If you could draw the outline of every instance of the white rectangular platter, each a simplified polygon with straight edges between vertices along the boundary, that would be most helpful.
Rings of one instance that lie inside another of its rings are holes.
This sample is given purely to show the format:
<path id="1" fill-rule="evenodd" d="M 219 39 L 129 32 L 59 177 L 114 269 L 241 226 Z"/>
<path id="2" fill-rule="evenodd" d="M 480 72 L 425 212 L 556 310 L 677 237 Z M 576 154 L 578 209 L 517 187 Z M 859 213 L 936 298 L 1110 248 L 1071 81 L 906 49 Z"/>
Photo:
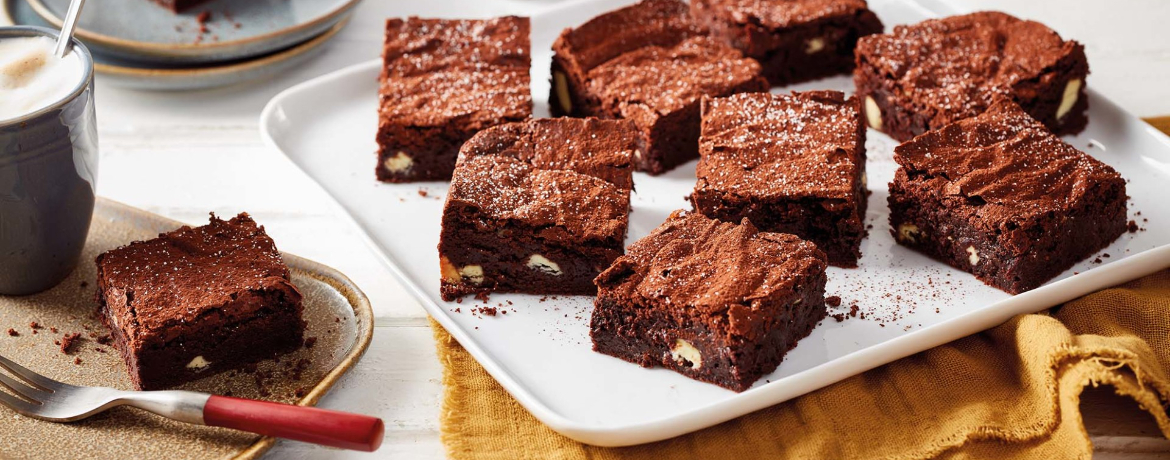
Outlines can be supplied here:
<path id="1" fill-rule="evenodd" d="M 826 319 L 788 355 L 779 368 L 746 392 L 736 393 L 661 369 L 647 369 L 591 351 L 588 327 L 592 298 L 496 294 L 486 303 L 468 299 L 456 304 L 440 300 L 437 246 L 445 183 L 384 185 L 374 180 L 378 61 L 374 60 L 293 87 L 272 99 L 261 117 L 261 128 L 266 141 L 289 158 L 328 192 L 368 237 L 369 243 L 426 309 L 533 415 L 563 435 L 591 444 L 611 446 L 650 442 L 694 431 L 792 398 L 880 365 L 997 325 L 1017 314 L 1035 312 L 1079 296 L 1170 266 L 1170 191 L 1170 139 L 1090 90 L 1089 129 L 1065 140 L 1118 169 L 1129 181 L 1130 215 L 1144 230 L 1125 234 L 1100 254 L 1088 258 L 1045 286 L 1015 297 L 980 283 L 971 276 L 896 245 L 888 232 L 887 186 L 895 170 L 892 139 L 871 130 L 867 144 L 870 196 L 867 220 L 873 227 L 863 245 L 859 269 L 829 268 L 827 294 L 840 296 L 844 303 L 829 314 L 845 313 L 855 303 L 866 318 Z M 532 17 L 533 91 L 538 116 L 546 116 L 551 43 L 560 31 L 631 1 L 626 0 L 576 1 Z M 661 177 L 636 174 L 628 243 L 646 235 L 676 209 L 690 207 L 683 199 L 694 185 L 694 161 Z M 888 28 L 957 12 L 936 1 L 874 0 L 869 2 Z M 852 78 L 842 76 L 773 91 L 832 89 L 852 92 Z M 472 312 L 478 305 L 503 306 L 507 313 L 491 317 Z"/>

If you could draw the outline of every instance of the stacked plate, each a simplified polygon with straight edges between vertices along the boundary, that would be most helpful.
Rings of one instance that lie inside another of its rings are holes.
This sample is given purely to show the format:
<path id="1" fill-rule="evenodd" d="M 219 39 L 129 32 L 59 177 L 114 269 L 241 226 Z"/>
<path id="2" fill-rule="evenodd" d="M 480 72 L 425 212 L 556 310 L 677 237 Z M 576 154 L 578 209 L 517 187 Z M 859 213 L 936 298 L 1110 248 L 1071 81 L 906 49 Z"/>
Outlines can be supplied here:
<path id="1" fill-rule="evenodd" d="M 176 13 L 152 0 L 88 0 L 79 20 L 76 35 L 94 54 L 97 73 L 107 81 L 119 86 L 158 90 L 182 90 L 210 88 L 278 75 L 304 61 L 345 26 L 351 12 L 360 0 L 212 0 Z M 0 22 L 59 28 L 70 0 L 0 0 Z"/>

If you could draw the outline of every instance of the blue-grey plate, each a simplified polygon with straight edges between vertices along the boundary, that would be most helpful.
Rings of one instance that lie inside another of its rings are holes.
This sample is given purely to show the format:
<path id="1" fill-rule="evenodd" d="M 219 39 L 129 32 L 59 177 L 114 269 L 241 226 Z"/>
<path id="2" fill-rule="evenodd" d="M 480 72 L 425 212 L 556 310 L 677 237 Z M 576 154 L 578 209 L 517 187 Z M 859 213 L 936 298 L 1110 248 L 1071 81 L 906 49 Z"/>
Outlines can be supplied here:
<path id="1" fill-rule="evenodd" d="M 168 91 L 204 89 L 224 86 L 271 77 L 282 74 L 313 56 L 320 46 L 339 32 L 349 20 L 349 13 L 342 15 L 339 21 L 322 33 L 305 41 L 267 54 L 252 58 L 212 64 L 146 64 L 109 55 L 96 50 L 87 42 L 94 58 L 97 79 L 116 86 L 137 89 Z M 53 27 L 35 13 L 30 5 L 23 0 L 0 0 L 0 24 L 29 25 Z"/>
<path id="2" fill-rule="evenodd" d="M 251 58 L 272 53 L 319 36 L 334 26 L 354 8 L 360 0 L 213 0 L 177 14 L 149 0 L 88 0 L 80 17 L 75 34 L 92 50 L 119 59 L 147 63 L 162 63 L 207 64 Z M 71 0 L 27 0 L 35 13 L 50 24 L 59 27 Z M 209 18 L 202 26 L 198 18 L 203 11 L 209 13 Z"/>

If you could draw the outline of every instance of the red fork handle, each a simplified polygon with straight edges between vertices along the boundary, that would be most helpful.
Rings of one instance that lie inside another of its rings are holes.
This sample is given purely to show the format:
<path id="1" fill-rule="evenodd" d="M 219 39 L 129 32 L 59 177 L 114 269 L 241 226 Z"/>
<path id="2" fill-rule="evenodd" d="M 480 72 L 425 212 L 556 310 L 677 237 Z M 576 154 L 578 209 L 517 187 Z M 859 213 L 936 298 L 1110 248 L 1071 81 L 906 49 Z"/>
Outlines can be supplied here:
<path id="1" fill-rule="evenodd" d="M 230 428 L 270 436 L 347 449 L 370 452 L 377 450 L 383 440 L 384 425 L 381 419 L 364 415 L 262 401 L 212 395 L 207 401 L 203 410 L 205 425 Z"/>

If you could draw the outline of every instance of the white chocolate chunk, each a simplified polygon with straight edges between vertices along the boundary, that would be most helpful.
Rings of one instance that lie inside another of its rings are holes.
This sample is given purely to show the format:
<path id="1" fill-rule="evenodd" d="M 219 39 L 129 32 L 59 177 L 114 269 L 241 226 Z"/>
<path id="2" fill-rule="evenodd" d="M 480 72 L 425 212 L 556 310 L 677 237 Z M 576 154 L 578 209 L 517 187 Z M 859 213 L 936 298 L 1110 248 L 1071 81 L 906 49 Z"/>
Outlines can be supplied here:
<path id="1" fill-rule="evenodd" d="M 867 95 L 865 101 L 865 111 L 868 123 L 871 128 L 881 131 L 882 127 L 882 117 L 881 110 L 872 96 Z"/>
<path id="2" fill-rule="evenodd" d="M 201 354 L 192 359 L 186 366 L 186 368 L 191 369 L 201 370 L 207 368 L 211 363 L 205 359 Z"/>
<path id="3" fill-rule="evenodd" d="M 461 277 L 466 279 L 472 283 L 477 285 L 483 283 L 484 279 L 484 273 L 482 267 L 478 265 L 467 265 L 459 269 L 459 273 Z"/>
<path id="4" fill-rule="evenodd" d="M 920 232 L 919 228 L 913 224 L 903 223 L 898 228 L 898 240 L 912 243 L 916 243 L 916 239 Z"/>
<path id="5" fill-rule="evenodd" d="M 825 48 L 825 43 L 824 39 L 819 37 L 815 37 L 807 41 L 805 49 L 806 54 L 813 54 L 817 53 L 821 51 Z"/>
<path id="6" fill-rule="evenodd" d="M 411 157 L 400 151 L 393 156 L 386 159 L 383 164 L 384 166 L 389 172 L 398 173 L 404 172 L 410 169 L 413 165 L 413 160 Z"/>
<path id="7" fill-rule="evenodd" d="M 1061 119 L 1071 111 L 1078 99 L 1081 86 L 1083 83 L 1081 79 L 1072 79 L 1067 83 L 1063 93 L 1061 102 L 1057 109 L 1056 114 L 1057 121 Z"/>
<path id="8" fill-rule="evenodd" d="M 558 264 L 539 254 L 532 254 L 529 258 L 526 265 L 529 268 L 556 276 L 563 274 Z"/>
<path id="9" fill-rule="evenodd" d="M 671 356 L 673 360 L 681 365 L 686 365 L 689 361 L 691 369 L 699 369 L 702 365 L 701 353 L 695 347 L 685 340 L 681 339 L 676 339 L 676 343 L 671 350 Z"/>
<path id="10" fill-rule="evenodd" d="M 555 91 L 560 105 L 565 113 L 571 113 L 572 107 L 572 103 L 569 92 L 566 76 L 562 71 L 556 71 L 553 75 L 554 85 Z"/>
<path id="11" fill-rule="evenodd" d="M 969 253 L 968 259 L 971 265 L 974 266 L 978 264 L 980 260 L 980 257 L 978 253 L 977 249 L 972 246 L 968 246 L 965 250 Z"/>

